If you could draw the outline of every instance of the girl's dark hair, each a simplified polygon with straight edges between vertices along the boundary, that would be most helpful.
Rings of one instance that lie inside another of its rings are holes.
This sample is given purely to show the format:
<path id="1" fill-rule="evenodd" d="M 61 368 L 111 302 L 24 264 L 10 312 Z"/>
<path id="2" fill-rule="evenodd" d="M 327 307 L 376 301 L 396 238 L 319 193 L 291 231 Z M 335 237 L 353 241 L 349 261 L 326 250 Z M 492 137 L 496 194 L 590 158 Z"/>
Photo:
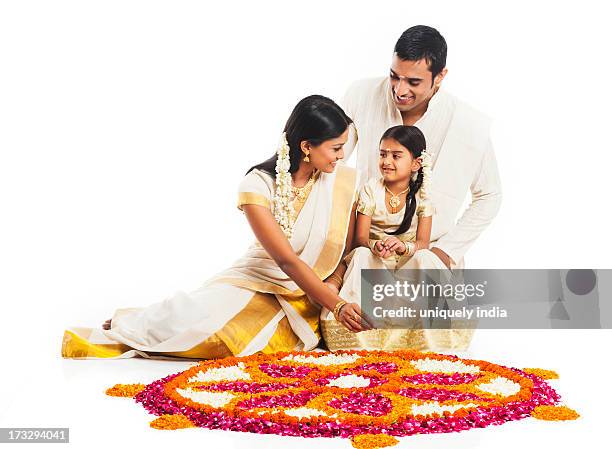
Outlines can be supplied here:
<path id="1" fill-rule="evenodd" d="M 406 148 L 411 154 L 413 158 L 418 158 L 426 148 L 426 141 L 422 132 L 416 126 L 409 126 L 400 125 L 389 128 L 381 137 L 380 142 L 386 139 L 393 139 Z M 423 179 L 423 168 L 421 167 L 418 172 L 416 180 L 409 179 L 409 190 L 407 194 L 405 212 L 402 222 L 396 231 L 392 232 L 385 232 L 390 235 L 399 235 L 404 233 L 410 228 L 412 220 L 416 210 L 416 194 L 422 185 Z"/>
<path id="2" fill-rule="evenodd" d="M 302 99 L 294 108 L 286 123 L 284 130 L 289 146 L 290 167 L 289 172 L 294 173 L 298 170 L 302 154 L 300 143 L 305 140 L 315 147 L 327 140 L 339 137 L 344 133 L 352 121 L 334 101 L 321 95 L 312 95 Z M 247 174 L 254 169 L 259 169 L 266 172 L 272 176 L 276 177 L 276 164 L 278 156 L 276 152 L 272 157 L 261 163 L 250 168 Z"/>

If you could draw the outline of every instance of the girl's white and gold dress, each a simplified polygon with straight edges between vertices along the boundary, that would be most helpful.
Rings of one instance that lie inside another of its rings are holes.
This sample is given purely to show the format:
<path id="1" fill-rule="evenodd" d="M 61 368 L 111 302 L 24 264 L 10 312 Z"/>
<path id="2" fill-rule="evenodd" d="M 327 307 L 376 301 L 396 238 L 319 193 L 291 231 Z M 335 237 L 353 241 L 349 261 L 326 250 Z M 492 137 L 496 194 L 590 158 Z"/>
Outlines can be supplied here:
<path id="1" fill-rule="evenodd" d="M 357 206 L 357 212 L 371 217 L 369 240 L 370 248 L 358 247 L 346 256 L 347 269 L 339 295 L 342 299 L 361 305 L 361 269 L 368 269 L 432 269 L 444 273 L 448 270 L 441 260 L 428 249 L 418 250 L 412 257 L 407 253 L 401 256 L 392 255 L 384 259 L 373 254 L 371 248 L 374 241 L 384 239 L 389 236 L 386 232 L 396 231 L 404 218 L 405 206 L 396 213 L 389 212 L 386 205 L 385 188 L 382 177 L 369 179 L 360 190 Z M 438 350 L 457 350 L 466 349 L 471 335 L 466 335 L 462 329 L 426 329 L 415 327 L 408 329 L 378 329 L 357 333 L 350 332 L 334 319 L 333 314 L 324 307 L 321 312 L 321 324 L 324 338 L 329 350 L 351 349 L 394 350 L 399 349 Z M 394 236 L 404 242 L 415 242 L 418 220 L 422 217 L 434 216 L 434 207 L 428 199 L 423 199 L 418 192 L 415 196 L 416 202 L 416 211 L 409 228 L 405 233 Z"/>
<path id="2" fill-rule="evenodd" d="M 230 267 L 208 280 L 199 288 L 188 293 L 183 291 L 145 308 L 119 309 L 114 314 L 110 330 L 86 328 L 70 328 L 65 331 L 62 346 L 62 356 L 69 358 L 125 358 L 139 355 L 150 358 L 178 357 L 208 359 L 235 355 L 242 356 L 261 351 L 268 353 L 279 351 L 310 350 L 317 346 L 321 336 L 319 324 L 320 306 L 310 300 L 304 293 L 278 266 L 256 240 L 243 256 Z M 358 174 L 355 169 L 339 165 L 334 173 L 319 173 L 304 203 L 295 210 L 297 214 L 290 243 L 296 253 L 323 280 L 335 270 L 343 255 L 352 210 L 358 188 Z M 247 203 L 272 208 L 276 181 L 266 172 L 256 169 L 246 175 L 239 187 L 238 209 Z"/>

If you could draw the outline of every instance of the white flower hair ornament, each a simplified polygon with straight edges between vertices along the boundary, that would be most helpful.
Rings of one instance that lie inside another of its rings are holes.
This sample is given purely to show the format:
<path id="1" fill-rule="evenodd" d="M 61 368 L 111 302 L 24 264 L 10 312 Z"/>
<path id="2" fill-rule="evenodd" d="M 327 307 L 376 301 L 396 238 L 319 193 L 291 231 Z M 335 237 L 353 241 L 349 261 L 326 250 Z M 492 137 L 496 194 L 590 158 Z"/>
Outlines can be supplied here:
<path id="1" fill-rule="evenodd" d="M 430 184 L 431 180 L 431 176 L 432 160 L 433 153 L 422 151 L 421 155 L 417 158 L 420 162 L 423 172 L 423 181 L 421 186 L 419 190 L 420 198 L 423 200 L 427 200 L 428 198 Z M 416 179 L 417 172 L 413 178 Z"/>
<path id="2" fill-rule="evenodd" d="M 278 156 L 276 166 L 276 189 L 273 200 L 274 214 L 275 219 L 279 224 L 284 233 L 289 240 L 292 236 L 295 216 L 293 204 L 290 197 L 292 189 L 292 178 L 289 172 L 290 166 L 289 146 L 285 132 L 283 132 L 278 146 L 277 153 Z"/>

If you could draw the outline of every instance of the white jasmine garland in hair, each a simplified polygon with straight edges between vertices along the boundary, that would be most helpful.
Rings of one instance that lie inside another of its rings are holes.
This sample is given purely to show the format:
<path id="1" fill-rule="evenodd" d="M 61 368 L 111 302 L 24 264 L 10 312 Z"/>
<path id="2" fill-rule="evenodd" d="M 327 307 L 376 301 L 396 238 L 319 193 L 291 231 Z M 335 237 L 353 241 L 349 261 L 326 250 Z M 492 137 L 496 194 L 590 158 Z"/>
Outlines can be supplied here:
<path id="1" fill-rule="evenodd" d="M 292 236 L 294 220 L 294 208 L 290 196 L 292 192 L 292 179 L 289 171 L 290 167 L 289 146 L 286 137 L 286 133 L 283 131 L 277 152 L 278 156 L 276 166 L 276 190 L 273 200 L 275 220 L 278 222 L 288 239 Z"/>
<path id="2" fill-rule="evenodd" d="M 433 154 L 426 151 L 422 151 L 421 155 L 418 159 L 420 160 L 423 173 L 423 181 L 421 186 L 419 190 L 421 200 L 428 200 L 429 188 L 431 179 L 431 175 L 432 159 Z"/>

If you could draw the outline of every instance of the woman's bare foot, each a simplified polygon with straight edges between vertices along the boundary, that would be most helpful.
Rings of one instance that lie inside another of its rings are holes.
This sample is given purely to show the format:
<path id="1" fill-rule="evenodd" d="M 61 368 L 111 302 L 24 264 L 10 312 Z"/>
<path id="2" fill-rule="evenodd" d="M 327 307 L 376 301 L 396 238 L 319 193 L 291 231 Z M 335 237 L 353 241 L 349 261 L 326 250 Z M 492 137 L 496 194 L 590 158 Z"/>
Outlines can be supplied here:
<path id="1" fill-rule="evenodd" d="M 111 326 L 111 323 L 112 319 L 108 319 L 103 323 L 102 328 L 105 330 L 110 330 Z"/>

